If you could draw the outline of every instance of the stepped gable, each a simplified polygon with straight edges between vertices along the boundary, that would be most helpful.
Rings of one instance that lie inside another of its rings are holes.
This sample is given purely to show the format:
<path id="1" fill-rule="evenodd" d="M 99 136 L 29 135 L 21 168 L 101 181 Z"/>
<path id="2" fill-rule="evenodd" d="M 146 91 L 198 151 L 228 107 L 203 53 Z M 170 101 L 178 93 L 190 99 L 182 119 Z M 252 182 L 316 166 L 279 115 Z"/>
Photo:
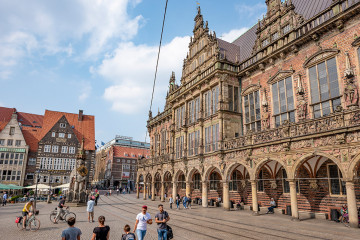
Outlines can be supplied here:
<path id="1" fill-rule="evenodd" d="M 4 128 L 11 119 L 12 114 L 15 112 L 16 112 L 16 108 L 12 108 L 0 107 L 0 131 Z"/>
<path id="2" fill-rule="evenodd" d="M 305 21 L 310 19 L 324 10 L 330 6 L 333 2 L 333 0 L 318 0 L 314 1 L 306 0 L 292 0 L 292 3 L 295 7 L 294 11 L 304 17 Z M 242 35 L 232 43 L 240 47 L 240 54 L 239 61 L 241 62 L 247 59 L 252 56 L 253 47 L 254 47 L 257 37 L 256 33 L 258 25 L 259 24 L 255 24 L 255 25 Z"/>
<path id="3" fill-rule="evenodd" d="M 43 121 L 43 126 L 40 135 L 39 140 L 41 140 L 51 129 L 60 119 L 63 116 L 65 116 L 70 125 L 73 126 L 73 130 L 80 143 L 83 137 L 85 141 L 84 144 L 84 150 L 95 150 L 95 117 L 91 115 L 82 115 L 82 119 L 83 120 L 79 121 L 79 115 L 77 114 L 61 112 L 46 110 Z"/>

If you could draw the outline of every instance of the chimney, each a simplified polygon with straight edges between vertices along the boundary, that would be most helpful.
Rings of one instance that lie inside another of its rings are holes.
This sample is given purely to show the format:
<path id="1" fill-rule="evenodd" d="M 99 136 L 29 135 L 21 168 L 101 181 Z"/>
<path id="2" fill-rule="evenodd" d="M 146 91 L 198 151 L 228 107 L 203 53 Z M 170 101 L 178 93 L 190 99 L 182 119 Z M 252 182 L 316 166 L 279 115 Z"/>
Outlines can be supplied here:
<path id="1" fill-rule="evenodd" d="M 79 110 L 78 119 L 78 121 L 82 121 L 83 119 L 83 110 Z"/>

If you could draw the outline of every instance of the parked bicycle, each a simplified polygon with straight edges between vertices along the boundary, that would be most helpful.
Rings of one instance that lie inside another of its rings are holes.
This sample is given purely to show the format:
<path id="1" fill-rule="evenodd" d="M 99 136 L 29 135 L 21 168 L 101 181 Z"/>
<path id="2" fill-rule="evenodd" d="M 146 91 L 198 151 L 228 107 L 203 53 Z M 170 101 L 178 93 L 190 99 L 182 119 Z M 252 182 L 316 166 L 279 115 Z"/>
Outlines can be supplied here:
<path id="1" fill-rule="evenodd" d="M 35 217 L 35 214 L 33 214 L 29 217 L 27 217 L 25 224 L 25 228 L 26 230 L 28 226 L 29 227 L 31 231 L 37 231 L 40 227 L 40 220 Z M 23 217 L 18 217 L 16 221 L 17 225 L 17 226 L 19 229 L 23 229 Z"/>
<path id="2" fill-rule="evenodd" d="M 57 212 L 58 212 L 56 207 L 50 214 L 50 220 L 53 224 L 55 221 L 58 222 L 58 220 L 69 221 L 68 220 L 69 218 L 74 217 L 76 220 L 76 214 L 72 212 L 69 211 L 70 208 L 68 207 L 66 207 L 65 211 L 62 211 L 64 212 L 60 214 L 59 219 L 56 221 Z"/>

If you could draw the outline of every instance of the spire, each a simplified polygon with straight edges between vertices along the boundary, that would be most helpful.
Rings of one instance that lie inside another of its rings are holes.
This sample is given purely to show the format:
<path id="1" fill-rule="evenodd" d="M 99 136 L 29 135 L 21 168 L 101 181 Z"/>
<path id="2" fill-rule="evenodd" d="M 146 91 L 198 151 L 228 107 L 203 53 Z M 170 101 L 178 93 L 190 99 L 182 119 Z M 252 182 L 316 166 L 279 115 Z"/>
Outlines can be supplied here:
<path id="1" fill-rule="evenodd" d="M 195 33 L 199 28 L 203 28 L 204 27 L 204 23 L 202 14 L 201 13 L 201 9 L 199 5 L 197 8 L 197 14 L 194 19 L 195 23 L 195 24 L 193 32 Z"/>

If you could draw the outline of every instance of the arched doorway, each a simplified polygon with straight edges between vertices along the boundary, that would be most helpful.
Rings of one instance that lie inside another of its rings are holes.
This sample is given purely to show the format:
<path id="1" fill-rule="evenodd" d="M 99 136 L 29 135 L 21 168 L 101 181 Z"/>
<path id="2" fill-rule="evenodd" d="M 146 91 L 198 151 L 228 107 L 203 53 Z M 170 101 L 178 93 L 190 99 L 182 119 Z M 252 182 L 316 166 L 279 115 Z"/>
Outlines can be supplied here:
<path id="1" fill-rule="evenodd" d="M 248 171 L 244 165 L 240 164 L 236 164 L 229 168 L 227 179 L 228 183 L 229 181 L 229 196 L 231 202 L 236 203 L 239 201 L 243 203 L 244 205 L 251 204 L 251 189 L 250 176 Z"/>
<path id="2" fill-rule="evenodd" d="M 172 196 L 172 187 L 173 189 L 172 182 L 172 175 L 168 170 L 164 175 L 164 184 L 165 192 L 167 199 L 171 194 Z"/>
<path id="3" fill-rule="evenodd" d="M 210 200 L 210 206 L 214 206 L 212 205 L 217 202 L 221 203 L 223 199 L 223 188 L 221 183 L 222 179 L 221 173 L 220 173 L 219 169 L 214 167 L 214 168 L 209 169 L 209 170 L 206 175 L 206 179 L 208 182 L 208 200 Z"/>
<path id="4" fill-rule="evenodd" d="M 267 211 L 267 209 L 270 205 L 271 198 L 274 198 L 278 209 L 286 210 L 291 205 L 290 196 L 290 186 L 288 180 L 287 182 L 288 176 L 287 170 L 284 167 L 279 161 L 273 160 L 269 160 L 262 162 L 256 170 L 256 174 L 255 177 L 256 183 L 257 203 L 261 210 L 263 206 L 264 211 Z M 253 208 L 257 205 L 253 202 Z M 256 213 L 258 209 L 253 209 Z M 290 214 L 290 211 L 287 213 Z"/>
<path id="5" fill-rule="evenodd" d="M 142 193 L 144 188 L 144 178 L 142 174 L 140 174 L 137 182 L 138 183 L 138 187 L 139 193 Z"/>
<path id="6" fill-rule="evenodd" d="M 342 205 L 347 203 L 346 190 L 346 183 L 343 179 L 343 174 L 342 170 L 336 162 L 336 160 L 333 160 L 326 156 L 318 155 L 314 155 L 302 160 L 296 164 L 295 173 L 295 179 L 297 183 L 297 199 L 301 204 L 298 205 L 298 210 L 304 215 L 310 217 L 317 217 L 330 219 L 331 213 L 331 209 L 340 209 Z"/>
<path id="7" fill-rule="evenodd" d="M 155 175 L 155 186 L 154 184 L 155 190 L 155 199 L 158 195 L 159 198 L 161 195 L 161 177 L 160 173 L 157 172 Z"/>
<path id="8" fill-rule="evenodd" d="M 145 188 L 146 196 L 148 199 L 151 199 L 152 195 L 151 197 L 152 189 L 152 177 L 150 173 L 148 173 L 146 177 L 146 184 Z"/>
<path id="9" fill-rule="evenodd" d="M 199 171 L 195 169 L 191 172 L 189 177 L 190 181 L 190 194 L 192 199 L 200 199 L 202 196 L 202 186 L 201 175 Z"/>

